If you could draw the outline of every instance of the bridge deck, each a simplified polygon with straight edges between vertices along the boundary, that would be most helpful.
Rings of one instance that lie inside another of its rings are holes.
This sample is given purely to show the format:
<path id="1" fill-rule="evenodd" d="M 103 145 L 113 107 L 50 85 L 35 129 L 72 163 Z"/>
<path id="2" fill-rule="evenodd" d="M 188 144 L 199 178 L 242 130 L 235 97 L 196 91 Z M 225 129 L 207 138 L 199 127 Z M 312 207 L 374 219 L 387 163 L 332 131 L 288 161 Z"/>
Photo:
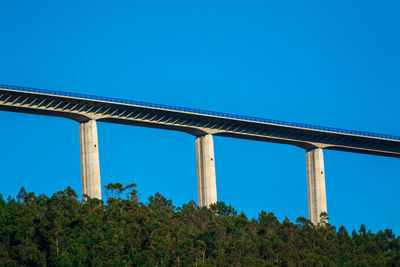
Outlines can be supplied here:
<path id="1" fill-rule="evenodd" d="M 199 136 L 209 133 L 214 135 L 295 145 L 305 149 L 321 148 L 385 156 L 400 158 L 400 136 L 380 134 L 326 127 L 246 116 L 188 108 L 149 103 L 89 95 L 0 84 L 0 110 L 63 117 L 80 122 L 84 122 L 93 119 L 99 121 L 180 131 Z"/>

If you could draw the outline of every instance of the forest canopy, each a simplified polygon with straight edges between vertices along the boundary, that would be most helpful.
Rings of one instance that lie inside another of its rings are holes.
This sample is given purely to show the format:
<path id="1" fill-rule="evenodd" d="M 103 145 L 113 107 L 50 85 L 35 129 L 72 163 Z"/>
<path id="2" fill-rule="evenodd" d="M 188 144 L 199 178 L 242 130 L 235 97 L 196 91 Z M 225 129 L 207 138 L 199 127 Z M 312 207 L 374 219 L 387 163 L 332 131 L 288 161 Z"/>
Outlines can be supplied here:
<path id="1" fill-rule="evenodd" d="M 124 186 L 119 183 L 106 185 L 107 200 L 90 199 L 86 202 L 79 201 L 76 192 L 69 187 L 50 196 L 37 195 L 22 188 L 16 198 L 9 197 L 6 201 L 0 194 L 0 266 L 173 266 L 376 266 L 400 266 L 400 240 L 390 229 L 382 230 L 372 234 L 363 224 L 357 232 L 353 230 L 351 234 L 342 226 L 338 228 L 330 224 L 314 226 L 307 218 L 299 217 L 294 224 L 286 218 L 281 222 L 271 213 L 260 211 L 258 218 L 248 219 L 244 213 L 239 213 L 232 207 L 222 202 L 215 203 L 209 208 L 199 208 L 194 201 L 177 208 L 172 202 L 158 193 L 150 197 L 147 204 L 140 202 L 135 184 Z"/>

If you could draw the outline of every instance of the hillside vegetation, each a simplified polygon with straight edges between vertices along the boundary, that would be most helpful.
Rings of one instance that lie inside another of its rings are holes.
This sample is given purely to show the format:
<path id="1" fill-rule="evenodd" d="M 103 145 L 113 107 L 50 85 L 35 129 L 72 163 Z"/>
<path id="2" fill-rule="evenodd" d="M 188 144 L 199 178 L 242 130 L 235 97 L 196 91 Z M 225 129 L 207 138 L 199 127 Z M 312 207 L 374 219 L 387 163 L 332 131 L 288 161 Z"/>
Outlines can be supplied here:
<path id="1" fill-rule="evenodd" d="M 85 203 L 79 201 L 75 192 L 70 187 L 49 197 L 27 192 L 22 188 L 16 199 L 10 197 L 7 201 L 0 197 L 0 266 L 246 266 L 400 266 L 400 240 L 389 229 L 375 233 L 367 231 L 364 225 L 350 235 L 343 226 L 337 230 L 333 225 L 314 226 L 305 218 L 299 217 L 294 224 L 287 219 L 281 222 L 271 213 L 261 211 L 257 219 L 248 219 L 243 213 L 239 214 L 230 206 L 220 202 L 209 208 L 199 208 L 193 201 L 181 207 L 174 207 L 171 201 L 157 193 L 149 199 L 147 204 L 141 203 L 138 199 L 134 184 L 124 187 L 118 183 L 106 186 L 108 198 L 106 203 L 96 199 L 92 199 Z"/>

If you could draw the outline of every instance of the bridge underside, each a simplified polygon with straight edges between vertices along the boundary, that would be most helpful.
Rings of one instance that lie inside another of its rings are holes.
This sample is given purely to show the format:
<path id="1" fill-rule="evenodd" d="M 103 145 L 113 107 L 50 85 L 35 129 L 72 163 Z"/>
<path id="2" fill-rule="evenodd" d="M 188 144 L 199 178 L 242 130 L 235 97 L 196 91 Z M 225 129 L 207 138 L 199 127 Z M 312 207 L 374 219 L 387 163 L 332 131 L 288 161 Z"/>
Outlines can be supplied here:
<path id="1" fill-rule="evenodd" d="M 85 123 L 90 120 L 113 123 L 186 132 L 195 136 L 202 136 L 208 134 L 236 138 L 295 145 L 307 150 L 319 148 L 400 158 L 400 141 L 396 140 L 351 134 L 326 131 L 239 119 L 174 110 L 152 107 L 142 106 L 89 99 L 40 93 L 25 92 L 7 89 L 0 89 L 0 110 L 44 115 L 62 117 Z"/>

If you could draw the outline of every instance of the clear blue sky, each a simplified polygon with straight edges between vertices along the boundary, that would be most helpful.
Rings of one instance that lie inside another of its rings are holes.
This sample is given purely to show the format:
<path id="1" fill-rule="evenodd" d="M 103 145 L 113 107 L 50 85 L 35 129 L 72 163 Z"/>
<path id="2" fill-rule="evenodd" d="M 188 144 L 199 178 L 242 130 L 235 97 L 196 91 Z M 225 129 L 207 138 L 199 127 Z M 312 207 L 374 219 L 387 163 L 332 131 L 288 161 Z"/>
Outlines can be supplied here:
<path id="1" fill-rule="evenodd" d="M 209 1 L 0 1 L 0 83 L 92 94 L 204 109 L 342 128 L 400 135 L 399 101 L 400 97 L 400 7 L 398 1 L 210 1 Z M 308 217 L 305 160 L 305 150 L 292 146 L 218 137 L 214 137 L 215 149 L 218 197 L 251 217 L 257 217 L 260 210 L 273 211 L 281 221 L 286 216 L 293 221 L 300 216 Z M 103 123 L 98 123 L 102 186 L 112 182 L 137 183 L 142 201 L 159 191 L 178 205 L 197 199 L 195 149 L 195 138 L 185 133 Z M 28 190 L 49 195 L 70 185 L 81 195 L 78 123 L 60 118 L 0 112 L 0 194 L 15 196 L 22 185 Z M 350 231 L 364 223 L 372 230 L 391 228 L 400 235 L 400 159 L 325 150 L 326 180 L 329 218 L 335 226 L 345 225 Z"/>

